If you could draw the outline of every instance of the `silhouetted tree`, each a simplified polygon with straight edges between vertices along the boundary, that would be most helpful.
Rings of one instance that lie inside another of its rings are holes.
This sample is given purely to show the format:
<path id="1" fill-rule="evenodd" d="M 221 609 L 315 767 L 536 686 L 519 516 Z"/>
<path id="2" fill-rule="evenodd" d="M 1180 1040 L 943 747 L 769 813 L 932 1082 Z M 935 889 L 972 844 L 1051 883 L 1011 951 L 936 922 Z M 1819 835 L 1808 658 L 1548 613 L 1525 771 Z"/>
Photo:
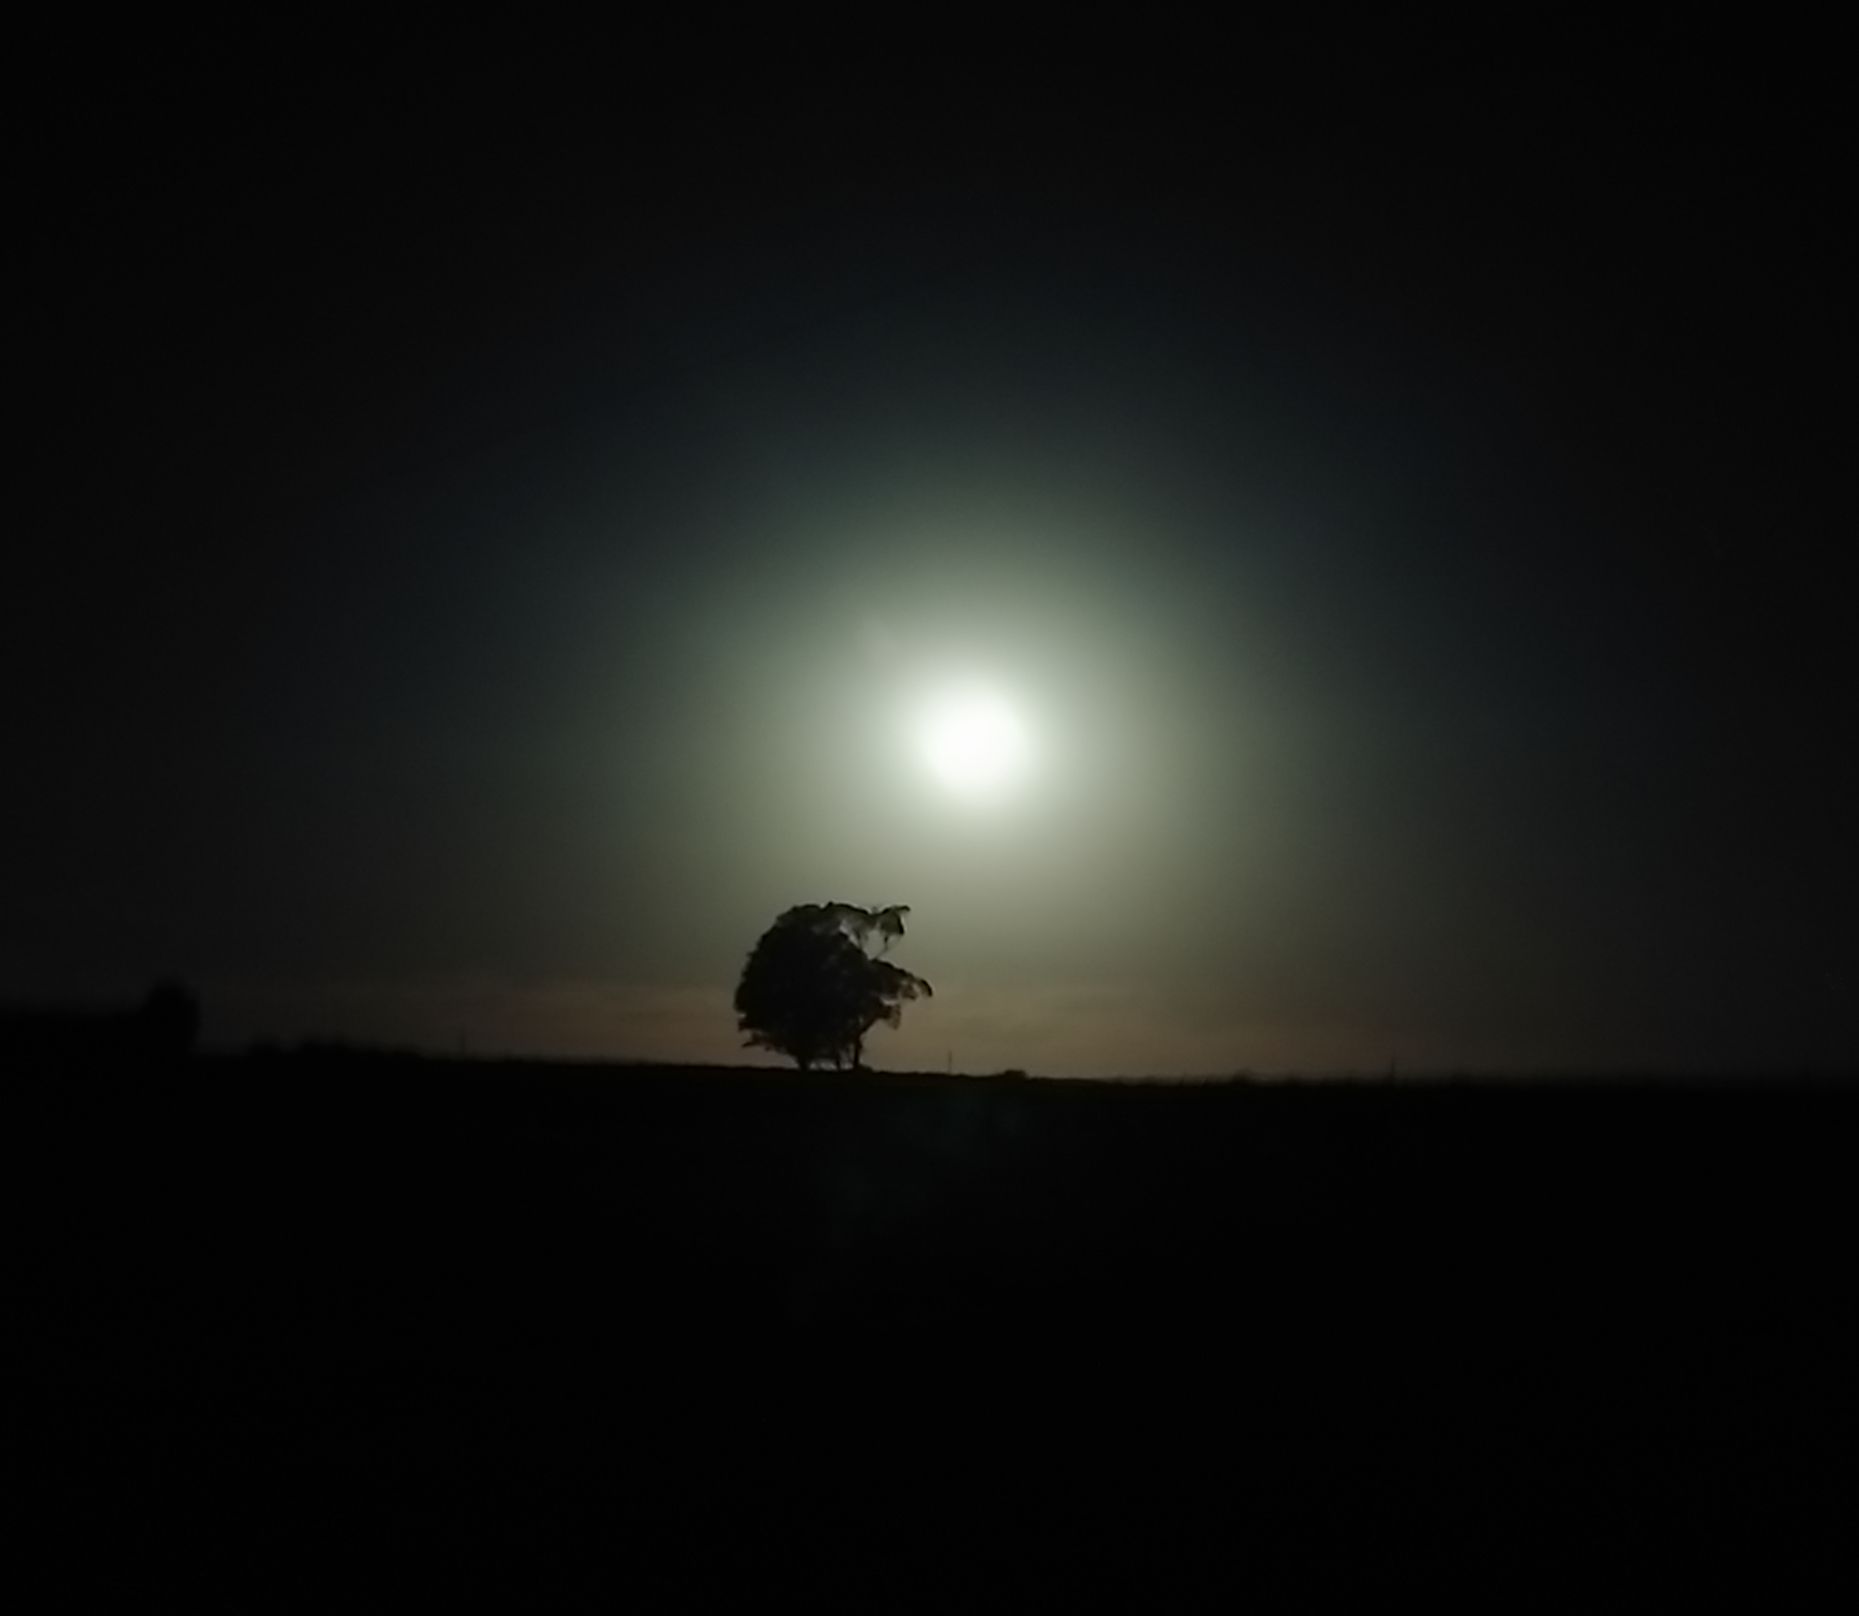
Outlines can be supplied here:
<path id="1" fill-rule="evenodd" d="M 882 957 L 903 933 L 908 906 L 869 909 L 837 902 L 796 906 L 784 912 L 762 935 L 747 959 L 734 997 L 740 1030 L 746 1033 L 745 1047 L 763 1047 L 791 1057 L 803 1071 L 821 1062 L 860 1067 L 865 1034 L 879 1022 L 898 1026 L 903 1003 L 933 993 L 929 982 Z"/>

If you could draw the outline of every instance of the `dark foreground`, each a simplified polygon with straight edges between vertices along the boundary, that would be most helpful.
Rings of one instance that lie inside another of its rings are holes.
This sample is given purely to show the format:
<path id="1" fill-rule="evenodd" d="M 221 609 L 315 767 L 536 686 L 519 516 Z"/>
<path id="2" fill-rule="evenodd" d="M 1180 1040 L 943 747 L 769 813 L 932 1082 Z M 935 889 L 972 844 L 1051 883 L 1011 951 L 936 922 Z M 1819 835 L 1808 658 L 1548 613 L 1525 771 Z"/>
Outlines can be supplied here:
<path id="1" fill-rule="evenodd" d="M 193 1609 L 387 1610 L 464 1597 L 514 1609 L 717 1608 L 789 1598 L 869 1609 L 1294 1604 L 1399 1580 L 1467 1592 L 1494 1610 L 1547 1594 L 1567 1607 L 1654 1606 L 1680 1582 L 1776 1599 L 1852 1581 L 1859 1500 L 1857 1090 L 1140 1089 L 296 1057 L 9 1075 L 5 1093 L 10 1451 L 30 1486 L 20 1539 L 50 1557 L 72 1604 L 104 1587 Z"/>

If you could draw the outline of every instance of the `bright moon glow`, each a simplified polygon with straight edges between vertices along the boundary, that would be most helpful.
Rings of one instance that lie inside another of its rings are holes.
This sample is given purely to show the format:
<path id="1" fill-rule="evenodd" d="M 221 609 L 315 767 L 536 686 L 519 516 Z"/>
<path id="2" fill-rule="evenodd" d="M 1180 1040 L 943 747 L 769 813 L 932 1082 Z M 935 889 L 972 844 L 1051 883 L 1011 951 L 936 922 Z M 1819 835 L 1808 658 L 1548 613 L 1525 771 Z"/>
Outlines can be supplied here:
<path id="1" fill-rule="evenodd" d="M 1029 761 L 1030 748 L 1024 726 L 1011 706 L 992 692 L 972 689 L 948 693 L 929 707 L 921 731 L 922 752 L 934 776 L 952 793 L 972 801 L 998 797 L 1022 777 Z"/>

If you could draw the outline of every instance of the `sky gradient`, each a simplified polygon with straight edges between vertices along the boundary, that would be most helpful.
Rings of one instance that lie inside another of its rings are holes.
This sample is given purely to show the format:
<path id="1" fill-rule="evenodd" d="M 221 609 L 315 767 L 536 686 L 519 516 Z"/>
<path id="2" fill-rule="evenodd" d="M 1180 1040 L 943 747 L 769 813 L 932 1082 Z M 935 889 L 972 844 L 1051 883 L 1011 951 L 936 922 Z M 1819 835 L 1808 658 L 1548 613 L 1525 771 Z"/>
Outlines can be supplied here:
<path id="1" fill-rule="evenodd" d="M 1855 880 L 1843 413 L 1850 303 L 1833 270 L 1834 106 L 1805 58 L 1745 59 L 1728 39 L 1573 63 L 1466 48 L 1434 63 L 1422 97 L 1392 59 L 1293 55 L 1230 80 L 978 72 L 755 86 L 691 68 L 608 79 L 558 58 L 514 59 L 485 42 L 423 63 L 201 64 L 165 77 L 92 60 L 37 144 L 26 197 L 29 425 L 9 580 L 14 880 L 0 963 L 9 998 L 122 997 L 171 972 L 202 992 L 211 1041 L 340 1036 L 493 1052 L 744 1060 L 727 1002 L 747 949 L 783 907 L 828 899 L 914 906 L 899 959 L 937 987 L 868 1051 L 879 1066 L 1094 1074 L 1367 1069 L 1802 1069 L 1852 1065 Z M 1022 788 L 977 806 L 939 789 L 920 752 L 922 706 L 963 679 L 997 688 L 1023 716 L 1035 753 Z"/>

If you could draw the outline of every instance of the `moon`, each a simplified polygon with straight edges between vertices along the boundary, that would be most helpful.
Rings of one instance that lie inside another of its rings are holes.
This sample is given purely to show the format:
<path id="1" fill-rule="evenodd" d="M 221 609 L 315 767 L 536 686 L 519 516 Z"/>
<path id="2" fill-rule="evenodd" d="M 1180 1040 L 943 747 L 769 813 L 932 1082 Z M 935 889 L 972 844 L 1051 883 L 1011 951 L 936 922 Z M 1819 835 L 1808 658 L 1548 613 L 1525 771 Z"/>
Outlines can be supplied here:
<path id="1" fill-rule="evenodd" d="M 918 737 L 921 754 L 932 776 L 953 796 L 974 803 L 997 800 L 1021 782 L 1031 762 L 1030 736 L 1020 714 L 1001 693 L 978 686 L 947 690 L 928 703 L 922 716 Z"/>

